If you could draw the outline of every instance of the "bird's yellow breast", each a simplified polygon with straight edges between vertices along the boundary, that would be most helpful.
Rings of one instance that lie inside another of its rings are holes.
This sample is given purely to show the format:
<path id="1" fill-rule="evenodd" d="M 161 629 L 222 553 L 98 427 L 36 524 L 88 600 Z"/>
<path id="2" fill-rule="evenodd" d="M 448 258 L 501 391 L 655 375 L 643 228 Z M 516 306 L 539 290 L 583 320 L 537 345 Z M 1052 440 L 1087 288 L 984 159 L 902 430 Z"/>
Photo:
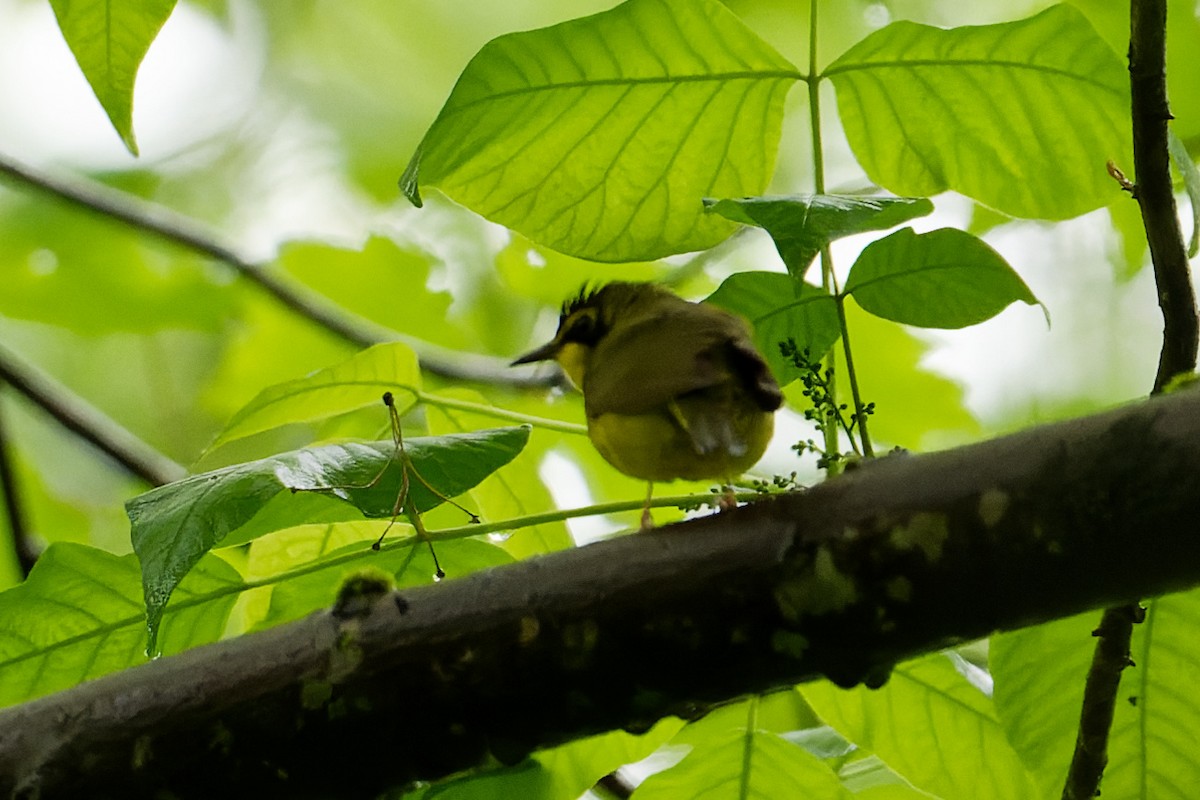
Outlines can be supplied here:
<path id="1" fill-rule="evenodd" d="M 577 343 L 570 342 L 563 345 L 558 352 L 555 359 L 576 388 L 582 391 L 588 362 L 593 348 Z"/>
<path id="2" fill-rule="evenodd" d="M 770 440 L 774 429 L 774 417 L 772 413 L 746 408 L 733 413 L 730 418 L 733 446 L 718 446 L 707 452 L 699 453 L 692 437 L 665 408 L 660 412 L 634 415 L 602 414 L 588 420 L 589 437 L 602 456 L 616 469 L 632 477 L 658 482 L 678 479 L 699 480 L 727 480 L 746 471 L 760 459 Z"/>

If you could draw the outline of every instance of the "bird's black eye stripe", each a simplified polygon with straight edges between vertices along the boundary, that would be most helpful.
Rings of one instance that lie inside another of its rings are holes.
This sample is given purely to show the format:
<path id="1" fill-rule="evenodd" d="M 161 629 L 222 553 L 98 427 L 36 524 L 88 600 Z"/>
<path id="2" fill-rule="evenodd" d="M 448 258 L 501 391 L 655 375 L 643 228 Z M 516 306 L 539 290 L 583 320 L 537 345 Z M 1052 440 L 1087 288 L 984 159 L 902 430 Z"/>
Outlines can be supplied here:
<path id="1" fill-rule="evenodd" d="M 602 326 L 594 310 L 587 310 L 567 319 L 565 323 L 565 331 L 561 337 L 563 342 L 573 342 L 588 345 L 594 345 L 603 334 Z"/>

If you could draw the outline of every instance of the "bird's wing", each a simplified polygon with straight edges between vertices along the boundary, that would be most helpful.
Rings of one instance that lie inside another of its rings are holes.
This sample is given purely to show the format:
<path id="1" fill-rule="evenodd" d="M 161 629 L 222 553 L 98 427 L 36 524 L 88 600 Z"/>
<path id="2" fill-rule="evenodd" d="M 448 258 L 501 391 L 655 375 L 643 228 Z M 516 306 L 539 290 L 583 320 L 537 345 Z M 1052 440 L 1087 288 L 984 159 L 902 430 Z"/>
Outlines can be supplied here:
<path id="1" fill-rule="evenodd" d="M 670 313 L 616 328 L 598 345 L 585 379 L 585 401 L 589 415 L 608 413 L 637 414 L 661 409 L 673 400 L 687 394 L 735 382 L 751 394 L 764 410 L 775 410 L 781 401 L 778 388 L 761 357 L 753 348 L 744 324 L 732 315 L 718 314 Z M 772 387 L 776 397 L 760 399 L 760 382 L 767 394 Z"/>

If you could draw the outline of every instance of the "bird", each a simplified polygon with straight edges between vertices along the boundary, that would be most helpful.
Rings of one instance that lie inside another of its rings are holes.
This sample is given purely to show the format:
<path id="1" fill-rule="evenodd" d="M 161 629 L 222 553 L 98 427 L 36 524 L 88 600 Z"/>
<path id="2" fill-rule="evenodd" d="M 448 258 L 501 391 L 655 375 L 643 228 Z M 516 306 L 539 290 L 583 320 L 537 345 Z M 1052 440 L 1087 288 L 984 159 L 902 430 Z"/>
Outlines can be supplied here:
<path id="1" fill-rule="evenodd" d="M 653 527 L 650 508 L 654 483 L 678 479 L 722 481 L 725 487 L 760 459 L 774 431 L 774 413 L 783 403 L 781 390 L 768 365 L 754 345 L 750 328 L 741 318 L 715 306 L 687 301 L 655 283 L 611 282 L 594 288 L 586 286 L 563 304 L 557 330 L 552 340 L 512 361 L 513 366 L 554 359 L 583 396 L 589 438 L 604 459 L 621 473 L 648 483 L 641 521 L 642 530 Z M 737 505 L 727 488 L 721 508 Z"/>

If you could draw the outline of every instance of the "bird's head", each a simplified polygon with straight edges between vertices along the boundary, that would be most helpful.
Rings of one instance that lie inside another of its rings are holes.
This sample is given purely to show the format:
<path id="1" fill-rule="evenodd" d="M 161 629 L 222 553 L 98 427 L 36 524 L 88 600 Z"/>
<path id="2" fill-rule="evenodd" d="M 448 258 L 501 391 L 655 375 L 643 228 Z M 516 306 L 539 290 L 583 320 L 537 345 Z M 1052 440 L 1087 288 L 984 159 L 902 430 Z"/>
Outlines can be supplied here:
<path id="1" fill-rule="evenodd" d="M 643 283 L 613 282 L 597 288 L 585 286 L 576 296 L 563 303 L 557 332 L 549 342 L 523 355 L 511 363 L 516 365 L 552 359 L 558 362 L 576 387 L 581 388 L 594 348 L 616 325 L 640 315 L 640 310 L 660 297 L 677 298 L 667 290 L 654 284 Z"/>

